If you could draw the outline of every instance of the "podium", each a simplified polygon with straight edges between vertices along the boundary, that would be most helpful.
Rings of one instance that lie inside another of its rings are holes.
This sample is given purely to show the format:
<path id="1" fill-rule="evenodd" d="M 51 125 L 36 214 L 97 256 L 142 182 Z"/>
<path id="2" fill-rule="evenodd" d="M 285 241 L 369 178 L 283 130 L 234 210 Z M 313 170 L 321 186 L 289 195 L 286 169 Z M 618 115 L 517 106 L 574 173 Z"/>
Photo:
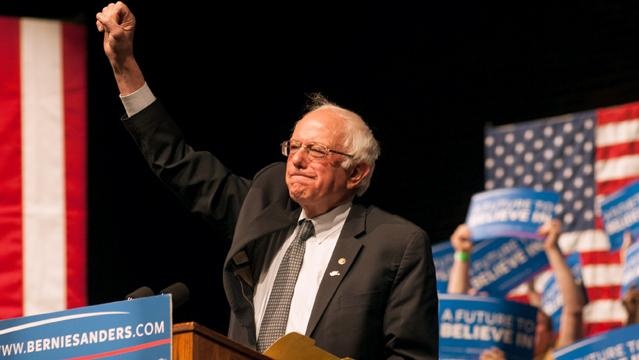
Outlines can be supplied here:
<path id="1" fill-rule="evenodd" d="M 224 336 L 195 322 L 186 322 L 173 325 L 173 347 L 172 354 L 174 360 L 207 360 L 211 359 L 230 360 L 271 360 L 271 358 L 235 342 Z"/>
<path id="2" fill-rule="evenodd" d="M 315 341 L 303 335 L 296 333 L 290 333 L 280 338 L 263 354 L 257 352 L 233 341 L 226 337 L 195 322 L 186 322 L 173 325 L 173 339 L 172 359 L 177 360 L 207 360 L 211 359 L 232 360 L 296 360 L 300 359 L 311 360 L 339 360 L 341 359 L 314 345 Z M 343 358 L 342 360 L 351 358 Z"/>
<path id="3" fill-rule="evenodd" d="M 162 294 L 138 299 L 127 300 L 5 320 L 0 321 L 0 357 L 18 360 L 81 359 L 93 359 L 111 357 L 134 359 L 156 359 L 199 360 L 217 359 L 226 360 L 340 360 L 331 354 L 317 347 L 313 339 L 293 332 L 281 337 L 263 354 L 257 352 L 195 322 L 180 323 L 171 325 L 171 296 Z"/>

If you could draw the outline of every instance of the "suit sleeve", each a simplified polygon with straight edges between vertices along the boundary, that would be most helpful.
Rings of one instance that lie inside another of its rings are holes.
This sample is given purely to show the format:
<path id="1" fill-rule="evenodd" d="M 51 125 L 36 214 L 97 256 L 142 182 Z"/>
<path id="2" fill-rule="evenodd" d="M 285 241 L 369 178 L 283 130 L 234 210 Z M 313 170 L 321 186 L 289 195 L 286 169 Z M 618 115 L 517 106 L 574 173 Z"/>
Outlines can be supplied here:
<path id="1" fill-rule="evenodd" d="M 384 324 L 387 354 L 389 359 L 438 359 L 438 340 L 439 336 L 438 315 L 438 298 L 436 288 L 435 272 L 430 245 L 426 235 L 422 230 L 414 234 L 403 254 L 386 309 Z"/>
<path id="2" fill-rule="evenodd" d="M 196 151 L 185 142 L 183 135 L 159 101 L 155 102 L 134 116 L 123 121 L 127 129 L 133 137 L 147 162 L 156 175 L 177 195 L 189 210 L 211 220 L 224 221 L 229 237 L 237 220 L 237 215 L 250 185 L 250 181 L 235 175 L 230 171 L 214 156 L 210 152 Z"/>

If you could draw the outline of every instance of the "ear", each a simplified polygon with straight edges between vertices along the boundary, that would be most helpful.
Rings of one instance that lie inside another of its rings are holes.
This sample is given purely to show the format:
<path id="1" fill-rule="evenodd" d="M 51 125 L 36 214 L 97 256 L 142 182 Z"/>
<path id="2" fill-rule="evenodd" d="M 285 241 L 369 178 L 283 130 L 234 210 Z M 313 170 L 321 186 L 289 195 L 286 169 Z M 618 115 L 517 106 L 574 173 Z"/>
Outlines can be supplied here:
<path id="1" fill-rule="evenodd" d="M 359 163 L 350 169 L 349 174 L 347 181 L 347 185 L 348 189 L 353 189 L 357 187 L 362 181 L 364 179 L 367 177 L 371 170 L 371 166 L 367 164 L 363 163 Z"/>

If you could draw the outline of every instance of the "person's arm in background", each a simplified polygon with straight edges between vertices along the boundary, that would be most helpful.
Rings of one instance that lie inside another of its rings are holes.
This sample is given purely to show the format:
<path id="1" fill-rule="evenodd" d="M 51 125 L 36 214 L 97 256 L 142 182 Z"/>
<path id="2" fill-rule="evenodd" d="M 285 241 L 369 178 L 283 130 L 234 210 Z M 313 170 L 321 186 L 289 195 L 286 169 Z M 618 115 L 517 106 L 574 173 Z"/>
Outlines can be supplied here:
<path id="1" fill-rule="evenodd" d="M 629 325 L 639 323 L 639 287 L 631 286 L 624 295 L 621 300 L 627 314 L 625 325 Z M 623 235 L 623 241 L 619 253 L 621 266 L 625 268 L 626 256 L 629 248 L 633 242 L 632 236 L 630 232 L 625 232 Z"/>
<path id="2" fill-rule="evenodd" d="M 470 230 L 466 224 L 460 224 L 451 236 L 451 245 L 455 251 L 453 264 L 450 270 L 447 293 L 454 294 L 467 294 L 471 291 L 470 280 L 470 274 L 471 257 L 473 246 Z M 481 360 L 506 360 L 505 353 L 497 347 L 493 347 L 482 352 L 479 358 Z"/>
<path id="3" fill-rule="evenodd" d="M 585 302 L 582 292 L 576 283 L 573 275 L 564 258 L 558 245 L 558 240 L 560 233 L 561 224 L 557 219 L 546 223 L 540 227 L 539 234 L 545 237 L 544 242 L 544 248 L 551 268 L 555 275 L 559 290 L 563 298 L 563 305 L 557 339 L 555 343 L 556 348 L 562 347 L 571 344 L 584 336 L 583 325 L 582 312 Z"/>
<path id="4" fill-rule="evenodd" d="M 96 14 L 96 25 L 99 32 L 104 32 L 103 48 L 112 67 L 119 91 L 122 96 L 128 95 L 141 88 L 145 82 L 143 74 L 136 61 L 133 54 L 133 39 L 136 23 L 135 17 L 124 3 L 119 1 L 114 4 L 112 3 L 103 8 L 102 12 Z"/>
<path id="5" fill-rule="evenodd" d="M 469 228 L 466 224 L 460 224 L 451 236 L 451 245 L 455 251 L 453 264 L 450 271 L 448 286 L 448 293 L 455 294 L 465 294 L 469 292 L 470 288 L 470 279 L 469 275 L 470 265 L 470 261 L 473 245 Z"/>
<path id="6" fill-rule="evenodd" d="M 620 259 L 620 263 L 622 266 L 624 265 L 626 260 L 626 256 L 628 249 L 632 244 L 633 243 L 632 236 L 630 232 L 626 231 L 623 235 L 623 239 L 619 252 Z"/>

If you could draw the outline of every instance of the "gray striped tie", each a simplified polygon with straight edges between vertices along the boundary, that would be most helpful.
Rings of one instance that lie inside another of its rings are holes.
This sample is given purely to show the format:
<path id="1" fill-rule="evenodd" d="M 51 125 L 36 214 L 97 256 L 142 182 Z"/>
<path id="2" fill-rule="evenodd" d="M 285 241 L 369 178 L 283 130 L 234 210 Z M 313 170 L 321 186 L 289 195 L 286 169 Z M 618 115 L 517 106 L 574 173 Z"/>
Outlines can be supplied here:
<path id="1" fill-rule="evenodd" d="M 307 219 L 300 221 L 298 228 L 298 233 L 286 251 L 278 270 L 269 298 L 267 306 L 262 320 L 259 335 L 257 341 L 257 347 L 258 351 L 263 352 L 274 342 L 280 337 L 284 335 L 287 325 L 291 301 L 300 269 L 304 256 L 306 244 L 306 240 L 314 234 L 314 228 L 312 222 Z"/>

